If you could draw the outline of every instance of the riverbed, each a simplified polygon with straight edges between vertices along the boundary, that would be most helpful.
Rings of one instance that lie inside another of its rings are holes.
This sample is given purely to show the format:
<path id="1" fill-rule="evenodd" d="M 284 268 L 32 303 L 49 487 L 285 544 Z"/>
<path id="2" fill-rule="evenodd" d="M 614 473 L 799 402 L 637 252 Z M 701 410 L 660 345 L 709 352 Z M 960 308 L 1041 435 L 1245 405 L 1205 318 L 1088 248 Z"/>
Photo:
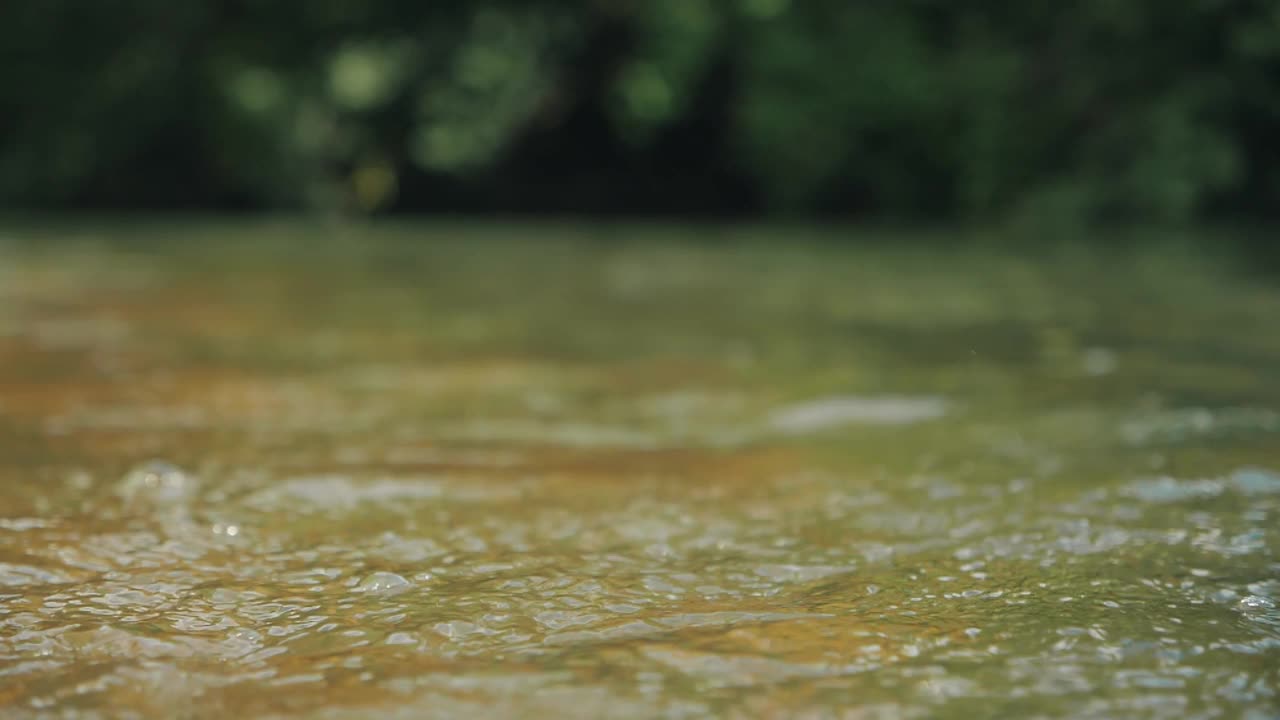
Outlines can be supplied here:
<path id="1" fill-rule="evenodd" d="M 970 718 L 975 717 L 1276 717 L 1280 664 L 1280 283 L 1205 250 L 925 242 L 866 231 L 550 224 L 335 224 L 263 221 L 26 224 L 0 229 L 0 707 L 5 717 L 638 717 Z"/>

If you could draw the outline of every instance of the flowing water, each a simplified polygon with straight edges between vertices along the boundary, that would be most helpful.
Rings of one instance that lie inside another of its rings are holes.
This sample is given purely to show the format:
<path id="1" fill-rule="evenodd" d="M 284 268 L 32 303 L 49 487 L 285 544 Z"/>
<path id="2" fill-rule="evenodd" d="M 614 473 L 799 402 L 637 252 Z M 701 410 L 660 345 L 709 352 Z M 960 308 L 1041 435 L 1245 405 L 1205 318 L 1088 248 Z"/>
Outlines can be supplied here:
<path id="1" fill-rule="evenodd" d="M 1280 717 L 1280 287 L 1192 254 L 1137 251 L 1023 253 L 817 242 L 764 231 L 492 226 L 311 227 L 267 222 L 0 230 L 0 715 L 7 717 L 839 717 Z"/>

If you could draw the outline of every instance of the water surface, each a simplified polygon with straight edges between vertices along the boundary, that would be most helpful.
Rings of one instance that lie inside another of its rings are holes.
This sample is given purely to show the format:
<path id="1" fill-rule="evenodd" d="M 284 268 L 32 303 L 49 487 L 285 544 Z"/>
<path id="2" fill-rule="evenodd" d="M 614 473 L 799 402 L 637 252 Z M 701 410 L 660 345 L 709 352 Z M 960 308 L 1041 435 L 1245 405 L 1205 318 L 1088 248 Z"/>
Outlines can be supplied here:
<path id="1" fill-rule="evenodd" d="M 800 717 L 897 718 L 1001 716 L 1275 717 L 1280 687 L 1280 289 L 1204 257 L 1142 251 L 1029 253 L 838 244 L 761 231 L 492 226 L 311 227 L 268 222 L 0 230 L 0 705 L 7 717 Z"/>

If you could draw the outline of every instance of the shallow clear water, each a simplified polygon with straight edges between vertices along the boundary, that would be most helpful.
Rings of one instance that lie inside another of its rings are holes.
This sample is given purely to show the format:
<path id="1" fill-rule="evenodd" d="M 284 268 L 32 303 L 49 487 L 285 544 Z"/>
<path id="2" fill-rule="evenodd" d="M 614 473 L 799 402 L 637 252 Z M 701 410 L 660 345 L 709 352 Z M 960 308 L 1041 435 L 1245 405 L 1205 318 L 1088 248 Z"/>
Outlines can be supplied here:
<path id="1" fill-rule="evenodd" d="M 1188 254 L 899 250 L 885 243 L 850 247 L 759 231 L 490 226 L 351 228 L 262 223 L 0 230 L 0 705 L 6 717 L 704 717 L 900 718 L 997 716 L 1276 717 L 1280 687 L 1280 289 Z"/>

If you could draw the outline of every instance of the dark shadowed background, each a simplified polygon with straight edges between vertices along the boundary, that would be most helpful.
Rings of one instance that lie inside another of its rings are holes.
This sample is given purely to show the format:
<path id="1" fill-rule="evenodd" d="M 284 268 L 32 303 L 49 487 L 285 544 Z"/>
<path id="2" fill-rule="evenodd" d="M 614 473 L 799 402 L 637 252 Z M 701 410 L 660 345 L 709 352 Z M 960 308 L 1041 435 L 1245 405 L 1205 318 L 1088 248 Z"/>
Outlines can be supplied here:
<path id="1" fill-rule="evenodd" d="M 6 3 L 0 13 L 0 205 L 26 209 L 338 210 L 360 213 L 439 212 L 519 212 L 814 217 L 923 221 L 1256 221 L 1276 218 L 1280 198 L 1280 2 L 1271 0 L 1083 0 L 1077 3 L 927 0 L 487 0 L 451 3 L 414 0 L 320 0 L 300 4 L 251 0 L 44 0 Z"/>

